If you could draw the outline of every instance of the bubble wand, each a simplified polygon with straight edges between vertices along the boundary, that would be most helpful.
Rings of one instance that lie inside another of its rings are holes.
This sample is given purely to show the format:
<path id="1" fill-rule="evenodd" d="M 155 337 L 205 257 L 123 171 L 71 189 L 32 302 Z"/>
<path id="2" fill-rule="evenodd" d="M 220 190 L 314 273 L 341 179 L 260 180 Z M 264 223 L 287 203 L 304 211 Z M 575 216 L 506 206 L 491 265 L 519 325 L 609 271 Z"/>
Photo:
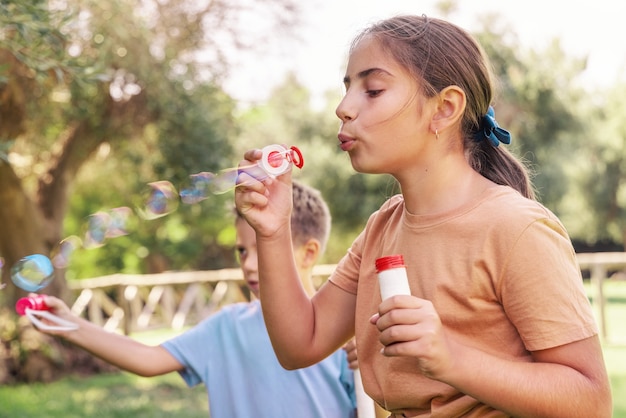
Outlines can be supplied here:
<path id="1" fill-rule="evenodd" d="M 37 295 L 33 296 L 25 297 L 18 300 L 15 307 L 17 313 L 21 316 L 27 316 L 30 321 L 40 329 L 44 330 L 59 331 L 69 331 L 79 329 L 78 325 L 69 321 L 63 319 L 49 312 L 49 307 L 45 304 L 45 295 Z M 51 325 L 40 320 L 39 318 L 45 319 L 55 325 Z"/>
<path id="2" fill-rule="evenodd" d="M 204 172 L 190 175 L 189 186 L 181 189 L 179 194 L 182 202 L 188 204 L 194 204 L 208 198 L 209 194 L 223 194 L 243 184 L 237 184 L 238 174 L 244 172 L 258 180 L 262 181 L 270 177 L 274 178 L 287 172 L 294 166 L 302 169 L 304 162 L 301 151 L 295 145 L 288 148 L 281 145 L 273 144 L 262 148 L 262 156 L 260 160 L 249 165 L 225 169 L 218 173 Z M 151 195 L 148 205 L 153 212 L 158 212 L 157 216 L 161 216 L 161 212 L 168 212 L 155 210 L 152 208 L 166 205 L 158 204 L 168 192 L 162 188 L 160 184 L 156 182 L 149 185 L 155 189 L 162 189 Z M 175 194 L 173 190 L 168 194 Z"/>

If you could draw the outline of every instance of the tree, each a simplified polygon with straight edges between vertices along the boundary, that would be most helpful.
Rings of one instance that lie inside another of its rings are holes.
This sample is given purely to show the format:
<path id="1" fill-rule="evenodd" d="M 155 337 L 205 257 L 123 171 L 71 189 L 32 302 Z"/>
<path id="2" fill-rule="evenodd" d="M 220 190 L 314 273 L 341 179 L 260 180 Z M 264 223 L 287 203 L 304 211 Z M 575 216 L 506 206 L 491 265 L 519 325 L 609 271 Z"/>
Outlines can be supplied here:
<path id="1" fill-rule="evenodd" d="M 495 102 L 496 114 L 499 123 L 513 134 L 512 150 L 526 162 L 531 170 L 539 200 L 559 215 L 563 210 L 563 198 L 572 187 L 566 168 L 577 145 L 582 142 L 583 121 L 578 112 L 578 104 L 584 96 L 584 90 L 575 82 L 587 65 L 585 59 L 568 57 L 563 50 L 558 39 L 549 42 L 544 50 L 530 50 L 520 47 L 515 35 L 507 27 L 499 28 L 492 23 L 498 20 L 492 17 L 477 36 L 491 60 L 498 82 L 498 95 Z"/>
<path id="2" fill-rule="evenodd" d="M 67 218 L 68 210 L 84 211 L 83 217 L 122 196 L 134 194 L 148 181 L 164 178 L 176 181 L 195 171 L 210 171 L 220 167 L 219 156 L 230 155 L 229 140 L 235 131 L 233 120 L 234 103 L 219 87 L 228 68 L 227 49 L 249 46 L 261 37 L 258 33 L 242 37 L 238 31 L 256 14 L 262 13 L 265 22 L 273 22 L 276 29 L 286 31 L 295 21 L 299 10 L 291 0 L 276 0 L 259 5 L 242 0 L 186 1 L 118 0 L 114 1 L 72 0 L 61 2 L 36 0 L 25 2 L 0 2 L 0 182 L 0 254 L 5 260 L 1 281 L 9 285 L 1 292 L 2 304 L 10 309 L 22 292 L 9 281 L 9 269 L 20 257 L 35 253 L 48 255 L 65 235 L 65 228 L 74 221 Z M 61 271 L 57 271 L 57 276 L 45 292 L 65 297 L 66 284 Z M 168 227 L 165 222 L 151 225 L 150 239 L 169 235 L 154 233 L 156 229 Z M 110 169 L 105 184 L 96 171 L 106 165 Z M 98 201 L 97 192 L 110 196 L 110 202 Z M 88 191 L 86 200 L 74 194 L 77 190 Z M 189 208 L 178 216 L 191 216 L 194 209 Z"/>
<path id="3" fill-rule="evenodd" d="M 576 187 L 568 202 L 571 209 L 567 215 L 572 219 L 576 219 L 574 233 L 583 240 L 590 243 L 601 241 L 626 244 L 626 122 L 623 116 L 626 110 L 623 100 L 626 89 L 626 83 L 620 82 L 603 94 L 597 94 L 599 100 L 591 101 L 587 108 L 587 127 L 586 132 L 587 140 L 580 144 L 576 154 L 576 170 L 572 170 L 572 177 L 576 183 Z"/>

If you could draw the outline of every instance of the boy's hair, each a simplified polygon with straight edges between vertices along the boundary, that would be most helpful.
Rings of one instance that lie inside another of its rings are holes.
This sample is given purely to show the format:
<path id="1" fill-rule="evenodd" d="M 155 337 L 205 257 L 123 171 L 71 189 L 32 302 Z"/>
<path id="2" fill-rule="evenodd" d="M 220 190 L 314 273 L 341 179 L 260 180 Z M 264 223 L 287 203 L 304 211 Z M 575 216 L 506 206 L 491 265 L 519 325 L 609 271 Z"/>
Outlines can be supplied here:
<path id="1" fill-rule="evenodd" d="M 320 254 L 323 254 L 329 237 L 331 222 L 331 217 L 329 209 L 325 201 L 318 190 L 293 180 L 293 207 L 291 221 L 292 238 L 295 245 L 299 246 L 305 244 L 309 239 L 314 238 L 320 242 Z"/>
<path id="2" fill-rule="evenodd" d="M 291 218 L 291 223 L 292 239 L 295 247 L 303 245 L 312 238 L 318 240 L 320 244 L 320 254 L 323 254 L 328 241 L 331 225 L 331 217 L 329 209 L 325 201 L 318 190 L 294 180 L 292 183 L 293 193 L 293 208 Z M 238 220 L 244 219 L 237 209 L 234 210 Z"/>

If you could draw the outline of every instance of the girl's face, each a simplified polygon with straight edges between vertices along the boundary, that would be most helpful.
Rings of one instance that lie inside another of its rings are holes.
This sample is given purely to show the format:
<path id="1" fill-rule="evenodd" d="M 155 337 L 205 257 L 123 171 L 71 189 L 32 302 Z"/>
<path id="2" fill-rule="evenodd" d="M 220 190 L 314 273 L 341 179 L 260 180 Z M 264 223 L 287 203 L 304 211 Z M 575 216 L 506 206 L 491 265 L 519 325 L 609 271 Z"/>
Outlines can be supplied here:
<path id="1" fill-rule="evenodd" d="M 341 148 L 349 153 L 355 171 L 370 173 L 388 173 L 397 176 L 404 170 L 415 166 L 417 161 L 424 157 L 425 135 L 434 136 L 429 131 L 428 118 L 421 116 L 426 113 L 423 105 L 426 101 L 418 91 L 417 81 L 411 74 L 382 49 L 378 41 L 371 37 L 364 37 L 350 55 L 344 81 L 346 92 L 335 113 L 342 120 L 339 136 Z"/>

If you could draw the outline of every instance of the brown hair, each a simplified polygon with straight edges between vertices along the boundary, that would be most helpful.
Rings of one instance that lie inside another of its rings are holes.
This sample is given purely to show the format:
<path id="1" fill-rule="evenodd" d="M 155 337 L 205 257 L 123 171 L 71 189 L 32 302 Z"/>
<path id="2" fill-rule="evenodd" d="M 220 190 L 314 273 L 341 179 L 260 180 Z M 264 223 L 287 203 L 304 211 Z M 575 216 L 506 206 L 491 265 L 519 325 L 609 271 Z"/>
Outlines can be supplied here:
<path id="1" fill-rule="evenodd" d="M 366 36 L 373 36 L 389 54 L 419 80 L 421 88 L 420 93 L 427 97 L 434 97 L 447 86 L 456 85 L 465 92 L 467 102 L 461 125 L 465 152 L 472 167 L 481 174 L 495 183 L 512 187 L 525 196 L 534 199 L 534 190 L 527 170 L 523 163 L 502 146 L 495 147 L 487 140 L 476 141 L 474 137 L 479 128 L 480 121 L 486 115 L 493 98 L 492 76 L 489 62 L 482 48 L 469 33 L 452 23 L 439 19 L 413 15 L 400 15 L 373 24 L 354 39 L 352 49 Z"/>
<path id="2" fill-rule="evenodd" d="M 303 245 L 312 238 L 318 240 L 320 244 L 320 255 L 324 252 L 329 237 L 331 225 L 331 215 L 327 204 L 318 190 L 294 180 L 292 186 L 293 192 L 293 207 L 291 217 L 291 224 L 292 238 L 294 246 L 299 246 Z M 235 212 L 238 220 L 246 221 L 235 207 Z"/>

